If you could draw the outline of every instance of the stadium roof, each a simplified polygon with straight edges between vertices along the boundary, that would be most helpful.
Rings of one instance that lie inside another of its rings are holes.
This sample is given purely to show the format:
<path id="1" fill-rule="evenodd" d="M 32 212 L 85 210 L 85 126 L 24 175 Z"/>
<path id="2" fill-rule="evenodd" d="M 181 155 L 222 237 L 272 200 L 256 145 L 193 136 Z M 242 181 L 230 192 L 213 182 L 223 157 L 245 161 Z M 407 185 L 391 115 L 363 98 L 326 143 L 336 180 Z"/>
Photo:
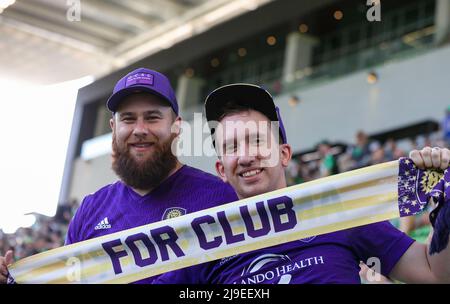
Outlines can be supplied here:
<path id="1" fill-rule="evenodd" d="M 15 79 L 40 84 L 49 84 L 73 79 L 88 75 L 102 76 L 181 41 L 189 38 L 227 20 L 272 1 L 272 0 L 137 0 L 130 1 L 114 0 L 0 0 L 0 78 Z"/>

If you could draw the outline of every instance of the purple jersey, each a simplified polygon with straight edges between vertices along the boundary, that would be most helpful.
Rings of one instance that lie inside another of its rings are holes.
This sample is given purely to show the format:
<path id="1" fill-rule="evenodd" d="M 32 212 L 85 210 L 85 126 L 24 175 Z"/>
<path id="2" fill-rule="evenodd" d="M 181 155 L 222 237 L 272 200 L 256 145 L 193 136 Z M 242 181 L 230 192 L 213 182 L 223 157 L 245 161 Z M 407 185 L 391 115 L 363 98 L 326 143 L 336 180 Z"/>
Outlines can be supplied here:
<path id="1" fill-rule="evenodd" d="M 257 284 L 289 284 L 314 283 L 318 284 L 329 283 L 360 283 L 359 270 L 359 261 L 367 262 L 370 257 L 379 258 L 382 275 L 388 276 L 392 269 L 401 257 L 414 241 L 405 234 L 397 229 L 388 222 L 381 222 L 308 238 L 242 254 L 167 273 L 162 275 L 153 282 L 157 284 Z"/>
<path id="2" fill-rule="evenodd" d="M 238 200 L 233 188 L 228 184 L 223 183 L 219 178 L 203 171 L 185 165 L 149 193 L 142 197 L 121 181 L 105 186 L 93 194 L 86 196 L 70 223 L 65 244 L 70 244 L 144 225 L 208 208 Z M 138 282 L 141 283 L 150 283 L 153 279 L 149 278 Z"/>

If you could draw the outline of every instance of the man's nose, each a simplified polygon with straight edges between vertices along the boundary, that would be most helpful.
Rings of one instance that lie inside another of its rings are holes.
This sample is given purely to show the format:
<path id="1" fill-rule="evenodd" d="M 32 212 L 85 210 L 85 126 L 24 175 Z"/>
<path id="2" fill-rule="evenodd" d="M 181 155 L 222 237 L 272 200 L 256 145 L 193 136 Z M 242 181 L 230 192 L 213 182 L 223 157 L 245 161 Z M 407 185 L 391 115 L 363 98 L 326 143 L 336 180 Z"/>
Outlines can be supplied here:
<path id="1" fill-rule="evenodd" d="M 249 155 L 249 153 L 244 153 L 246 154 L 239 155 L 238 158 L 238 165 L 245 167 L 248 167 L 253 165 L 256 161 L 256 156 L 254 155 Z"/>
<path id="2" fill-rule="evenodd" d="M 138 119 L 136 123 L 135 127 L 133 131 L 133 135 L 137 136 L 138 137 L 146 137 L 148 134 L 148 129 L 146 124 L 142 119 Z"/>

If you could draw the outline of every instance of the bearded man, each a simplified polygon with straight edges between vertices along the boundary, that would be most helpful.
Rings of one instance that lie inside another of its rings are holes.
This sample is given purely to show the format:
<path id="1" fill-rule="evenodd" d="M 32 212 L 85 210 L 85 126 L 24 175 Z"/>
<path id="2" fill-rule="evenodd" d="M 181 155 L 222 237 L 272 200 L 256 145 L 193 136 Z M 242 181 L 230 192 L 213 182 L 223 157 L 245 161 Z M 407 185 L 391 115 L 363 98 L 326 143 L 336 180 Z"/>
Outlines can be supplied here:
<path id="1" fill-rule="evenodd" d="M 69 226 L 66 241 L 66 245 L 171 218 L 237 200 L 237 196 L 230 185 L 223 182 L 217 177 L 192 167 L 182 164 L 172 152 L 172 144 L 180 132 L 181 118 L 178 114 L 178 106 L 175 94 L 167 77 L 162 74 L 152 70 L 141 68 L 128 74 L 118 81 L 106 106 L 112 113 L 110 124 L 112 131 L 112 168 L 121 180 L 104 187 L 84 198 Z M 4 257 L 0 257 L 0 283 L 6 282 L 8 272 L 7 267 L 12 261 L 12 253 L 10 250 Z M 155 277 L 137 281 L 136 283 L 151 283 Z"/>

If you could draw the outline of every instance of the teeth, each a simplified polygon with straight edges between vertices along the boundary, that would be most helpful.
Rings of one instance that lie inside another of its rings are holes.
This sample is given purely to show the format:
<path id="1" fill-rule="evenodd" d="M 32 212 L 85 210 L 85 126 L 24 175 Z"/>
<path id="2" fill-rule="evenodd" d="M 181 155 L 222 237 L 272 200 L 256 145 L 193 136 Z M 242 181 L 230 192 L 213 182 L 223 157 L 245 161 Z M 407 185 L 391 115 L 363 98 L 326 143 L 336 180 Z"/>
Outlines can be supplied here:
<path id="1" fill-rule="evenodd" d="M 261 169 L 258 169 L 254 170 L 248 171 L 242 174 L 243 177 L 248 177 L 253 176 L 261 172 Z"/>
<path id="2" fill-rule="evenodd" d="M 140 147 L 147 147 L 151 145 L 147 144 L 136 144 L 133 146 Z"/>

